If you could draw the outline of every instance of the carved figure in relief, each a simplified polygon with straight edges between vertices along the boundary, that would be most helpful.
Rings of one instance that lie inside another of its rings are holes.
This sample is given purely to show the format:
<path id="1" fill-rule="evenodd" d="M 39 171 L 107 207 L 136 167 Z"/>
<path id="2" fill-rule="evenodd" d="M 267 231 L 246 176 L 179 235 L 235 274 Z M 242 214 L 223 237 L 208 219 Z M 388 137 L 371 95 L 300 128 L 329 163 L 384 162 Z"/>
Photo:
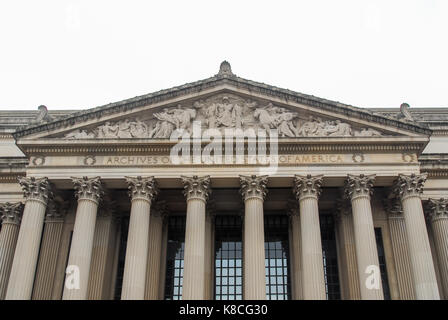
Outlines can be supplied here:
<path id="1" fill-rule="evenodd" d="M 130 127 L 130 132 L 132 136 L 132 137 L 139 138 L 143 138 L 147 137 L 149 132 L 147 124 L 146 124 L 138 119 L 134 122 L 131 122 Z"/>
<path id="2" fill-rule="evenodd" d="M 154 117 L 159 120 L 156 124 L 153 130 L 150 132 L 149 137 L 160 138 L 169 138 L 171 134 L 174 130 L 176 125 L 176 122 L 173 116 L 168 109 L 164 109 L 163 112 L 158 113 L 154 113 Z"/>
<path id="3" fill-rule="evenodd" d="M 296 132 L 296 136 L 304 136 L 304 137 L 316 135 L 319 128 L 319 118 L 314 118 L 311 116 L 309 116 L 308 121 L 300 122 L 299 122 L 297 131 Z"/>
<path id="4" fill-rule="evenodd" d="M 327 135 L 330 136 L 351 136 L 352 134 L 352 130 L 350 125 L 346 123 L 342 123 L 339 119 L 335 121 L 330 121 L 328 122 L 326 127 Z"/>
<path id="5" fill-rule="evenodd" d="M 266 130 L 268 134 L 271 129 L 278 129 L 278 137 L 311 137 L 382 136 L 382 132 L 369 128 L 362 128 L 358 130 L 354 130 L 351 125 L 340 120 L 325 120 L 311 114 L 308 118 L 299 118 L 299 113 L 285 108 L 276 106 L 272 103 L 256 108 L 257 102 L 246 100 L 233 96 L 220 96 L 194 102 L 192 106 L 183 107 L 179 104 L 175 107 L 166 108 L 161 111 L 152 114 L 153 118 L 143 120 L 139 118 L 133 119 L 125 119 L 114 123 L 108 121 L 89 132 L 85 130 L 76 130 L 65 135 L 65 139 L 77 139 L 98 138 L 102 139 L 133 138 L 169 138 L 175 129 L 182 129 L 191 132 L 194 119 L 203 120 L 203 127 L 211 129 L 221 129 L 224 134 L 224 128 L 260 128 Z"/>
<path id="6" fill-rule="evenodd" d="M 361 130 L 359 131 L 355 131 L 355 136 L 367 137 L 378 136 L 382 136 L 382 134 L 378 131 L 374 129 L 370 128 L 361 128 Z"/>
<path id="7" fill-rule="evenodd" d="M 233 121 L 232 114 L 233 108 L 233 104 L 230 103 L 229 98 L 225 96 L 225 97 L 222 98 L 222 103 L 218 105 L 218 116 L 217 120 L 219 124 L 224 126 L 227 127 L 232 127 Z"/>
<path id="8" fill-rule="evenodd" d="M 192 121 L 196 116 L 196 110 L 188 108 L 184 108 L 179 104 L 176 109 L 172 110 L 173 117 L 175 121 L 176 129 L 181 129 L 186 130 L 190 129 L 192 122 Z"/>
<path id="9" fill-rule="evenodd" d="M 285 112 L 278 115 L 277 120 L 279 123 L 278 128 L 280 137 L 295 137 L 295 133 L 296 129 L 293 124 L 292 121 L 293 120 L 295 115 L 293 113 L 289 112 Z"/>
<path id="10" fill-rule="evenodd" d="M 130 133 L 131 128 L 131 124 L 128 119 L 123 120 L 125 121 L 120 121 L 118 125 L 119 129 L 118 130 L 118 138 L 132 138 L 131 131 Z"/>
<path id="11" fill-rule="evenodd" d="M 275 112 L 275 107 L 271 104 L 273 103 L 269 103 L 267 107 L 261 108 L 256 109 L 254 113 L 254 117 L 259 119 L 260 124 L 262 128 L 266 130 L 269 133 L 270 129 L 275 128 L 276 122 L 276 117 L 271 115 Z"/>
<path id="12" fill-rule="evenodd" d="M 103 125 L 98 127 L 98 138 L 117 138 L 118 134 L 119 126 L 117 125 L 111 125 L 110 122 L 107 122 Z"/>

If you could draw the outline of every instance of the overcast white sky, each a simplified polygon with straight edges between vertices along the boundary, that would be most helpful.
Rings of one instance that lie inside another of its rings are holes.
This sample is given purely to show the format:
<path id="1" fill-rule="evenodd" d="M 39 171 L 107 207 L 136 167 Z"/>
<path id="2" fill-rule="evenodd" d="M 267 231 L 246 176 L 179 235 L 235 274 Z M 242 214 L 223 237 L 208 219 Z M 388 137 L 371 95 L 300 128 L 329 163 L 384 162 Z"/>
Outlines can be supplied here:
<path id="1" fill-rule="evenodd" d="M 234 73 L 241 77 L 361 107 L 398 107 L 403 102 L 408 102 L 412 107 L 441 106 L 448 107 L 448 0 L 379 0 L 247 1 L 191 1 L 71 1 L 67 0 L 43 1 L 0 0 L 0 110 L 13 109 L 36 109 L 38 105 L 45 104 L 50 110 L 90 108 L 209 77 L 217 73 L 220 62 L 225 59 L 230 62 Z"/>

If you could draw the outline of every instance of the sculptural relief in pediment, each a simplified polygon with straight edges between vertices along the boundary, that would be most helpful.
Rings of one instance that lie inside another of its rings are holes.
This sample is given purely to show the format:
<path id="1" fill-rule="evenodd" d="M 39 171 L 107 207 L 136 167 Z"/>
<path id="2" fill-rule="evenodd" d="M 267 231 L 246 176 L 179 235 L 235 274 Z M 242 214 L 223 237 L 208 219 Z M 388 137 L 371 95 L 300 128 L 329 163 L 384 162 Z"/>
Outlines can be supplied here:
<path id="1" fill-rule="evenodd" d="M 254 129 L 256 133 L 258 129 L 271 130 L 277 130 L 278 136 L 290 138 L 299 137 L 340 137 L 361 136 L 365 137 L 380 136 L 384 134 L 372 128 L 355 128 L 350 124 L 340 120 L 324 119 L 313 115 L 305 114 L 269 103 L 261 103 L 256 101 L 248 100 L 232 94 L 222 94 L 202 100 L 198 100 L 188 105 L 179 105 L 156 110 L 140 116 L 128 118 L 117 121 L 109 121 L 95 127 L 75 130 L 64 135 L 63 139 L 116 139 L 145 138 L 162 139 L 169 138 L 177 128 L 191 133 L 194 121 L 200 124 L 202 129 L 216 129 L 224 132 L 224 129 Z"/>

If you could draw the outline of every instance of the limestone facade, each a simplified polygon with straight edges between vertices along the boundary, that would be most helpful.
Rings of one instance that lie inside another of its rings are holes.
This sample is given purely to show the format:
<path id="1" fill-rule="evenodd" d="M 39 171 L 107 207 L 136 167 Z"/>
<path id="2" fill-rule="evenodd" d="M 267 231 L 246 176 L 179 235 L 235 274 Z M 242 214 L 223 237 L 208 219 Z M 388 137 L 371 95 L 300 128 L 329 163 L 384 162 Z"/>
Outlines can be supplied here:
<path id="1" fill-rule="evenodd" d="M 406 104 L 390 109 L 363 109 L 274 87 L 237 77 L 225 61 L 218 74 L 207 79 L 100 107 L 84 110 L 52 111 L 43 106 L 32 112 L 0 111 L 0 299 L 163 299 L 169 297 L 166 291 L 167 271 L 170 267 L 170 217 L 181 216 L 185 221 L 182 261 L 182 299 L 215 299 L 218 275 L 215 263 L 217 248 L 215 222 L 217 216 L 236 216 L 241 219 L 242 281 L 242 299 L 269 299 L 268 259 L 266 215 L 287 216 L 289 299 L 329 299 L 330 284 L 328 269 L 327 235 L 322 226 L 329 216 L 333 224 L 338 297 L 342 299 L 448 299 L 448 108 L 412 108 Z"/>

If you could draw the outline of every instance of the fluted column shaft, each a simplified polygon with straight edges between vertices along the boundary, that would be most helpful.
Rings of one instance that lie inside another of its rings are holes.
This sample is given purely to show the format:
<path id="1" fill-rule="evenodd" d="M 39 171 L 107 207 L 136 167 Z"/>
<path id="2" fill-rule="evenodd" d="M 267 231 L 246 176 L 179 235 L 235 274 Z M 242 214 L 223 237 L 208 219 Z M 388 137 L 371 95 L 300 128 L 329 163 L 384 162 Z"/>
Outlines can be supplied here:
<path id="1" fill-rule="evenodd" d="M 436 252 L 438 260 L 441 278 L 442 286 L 443 291 L 445 299 L 448 299 L 448 199 L 444 198 L 439 199 L 429 199 L 429 215 L 431 222 L 434 238 Z"/>
<path id="2" fill-rule="evenodd" d="M 323 262 L 321 237 L 318 204 L 318 197 L 321 191 L 322 176 L 314 176 L 308 175 L 306 176 L 296 176 L 295 181 L 294 192 L 299 203 L 300 211 L 301 239 L 301 251 L 303 299 L 306 300 L 326 300 L 326 295 Z"/>
<path id="3" fill-rule="evenodd" d="M 186 232 L 185 241 L 184 264 L 184 269 L 183 292 L 182 296 L 184 300 L 198 299 L 201 300 L 205 299 L 204 287 L 205 259 L 205 203 L 203 200 L 195 199 L 190 199 L 187 203 L 187 209 Z"/>
<path id="4" fill-rule="evenodd" d="M 58 256 L 64 221 L 63 216 L 56 217 L 50 217 L 47 215 L 44 228 L 40 253 L 33 290 L 33 300 L 51 300 Z"/>
<path id="5" fill-rule="evenodd" d="M 74 273 L 67 273 L 63 294 L 63 300 L 83 300 L 87 299 L 88 287 L 88 282 L 90 273 L 93 241 L 99 201 L 102 195 L 101 183 L 99 177 L 91 179 L 84 177 L 80 179 L 73 178 L 78 199 L 78 203 L 69 256 L 67 270 Z M 73 286 L 68 284 L 69 280 L 73 280 Z M 76 269 L 79 273 L 74 271 Z"/>
<path id="6" fill-rule="evenodd" d="M 355 242 L 361 297 L 364 300 L 380 300 L 384 299 L 380 272 L 378 255 L 370 199 L 370 195 L 373 191 L 373 186 L 374 176 L 364 176 L 366 175 L 355 176 L 349 175 L 346 182 L 346 195 L 351 200 Z"/>
<path id="7" fill-rule="evenodd" d="M 290 214 L 290 219 L 292 238 L 291 236 L 292 258 L 292 274 L 294 283 L 292 287 L 293 287 L 293 300 L 303 300 L 302 287 L 302 270 L 301 261 L 302 257 L 301 246 L 301 225 L 298 205 L 297 208 L 291 209 Z"/>
<path id="8" fill-rule="evenodd" d="M 98 213 L 95 228 L 93 244 L 91 265 L 89 278 L 88 295 L 88 300 L 103 300 L 110 299 L 111 295 L 111 288 L 114 282 L 112 278 L 113 276 L 115 266 L 114 261 L 116 251 L 115 247 L 117 240 L 117 229 L 116 222 L 120 217 L 114 213 L 113 203 L 106 206 L 108 207 L 103 207 Z"/>
<path id="9" fill-rule="evenodd" d="M 205 278 L 204 283 L 204 295 L 206 300 L 213 300 L 213 288 L 214 284 L 213 277 L 214 259 L 213 255 L 214 243 L 214 217 L 211 212 L 206 213 L 205 228 L 205 269 L 204 274 Z"/>
<path id="10" fill-rule="evenodd" d="M 125 262 L 121 299 L 124 300 L 144 300 L 145 290 L 148 250 L 150 212 L 151 202 L 156 193 L 154 177 L 143 178 L 138 176 L 137 178 L 127 178 L 132 199 Z"/>
<path id="11" fill-rule="evenodd" d="M 159 296 L 160 286 L 160 278 L 161 268 L 163 233 L 164 219 L 165 215 L 163 209 L 159 209 L 157 210 L 152 210 L 149 227 L 148 255 L 146 279 L 145 298 L 147 300 L 158 300 L 162 298 Z"/>
<path id="12" fill-rule="evenodd" d="M 123 277 L 123 283 L 121 297 L 122 300 L 144 300 L 144 287 L 145 283 L 146 267 L 148 248 L 148 244 L 150 205 L 149 201 L 138 199 L 132 201 L 126 252 L 125 269 Z"/>
<path id="13" fill-rule="evenodd" d="M 258 198 L 250 198 L 245 200 L 244 233 L 244 300 L 259 300 L 266 299 L 265 265 L 264 230 L 263 205 L 263 200 Z"/>
<path id="14" fill-rule="evenodd" d="M 267 176 L 256 176 L 240 176 L 241 190 L 245 205 L 244 220 L 244 271 L 244 300 L 266 300 L 266 284 L 264 234 L 264 215 L 263 204 L 267 191 Z"/>
<path id="15" fill-rule="evenodd" d="M 342 270 L 345 282 L 344 285 L 346 289 L 345 299 L 350 300 L 357 300 L 361 299 L 360 290 L 358 270 L 356 255 L 356 247 L 354 234 L 353 219 L 351 213 L 345 211 L 347 209 L 340 209 L 344 211 L 339 214 L 338 227 L 339 239 L 343 254 L 344 266 L 345 270 Z"/>
<path id="16" fill-rule="evenodd" d="M 435 271 L 430 246 L 420 195 L 423 190 L 423 185 L 426 179 L 426 174 L 418 175 L 412 174 L 411 176 L 399 175 L 396 185 L 396 191 L 401 200 L 406 227 L 406 231 L 409 248 L 410 256 L 416 299 L 420 300 L 435 299 L 440 299 Z"/>
<path id="17" fill-rule="evenodd" d="M 448 216 L 448 212 L 444 214 L 437 217 L 432 217 L 432 226 L 434 237 L 435 246 L 437 254 L 439 264 L 442 286 L 445 298 L 448 299 Z"/>
<path id="18" fill-rule="evenodd" d="M 390 214 L 388 219 L 391 238 L 393 252 L 395 261 L 395 265 L 397 273 L 398 287 L 401 300 L 414 300 L 415 298 L 414 287 L 412 275 L 406 231 L 406 228 L 404 218 L 402 214 L 396 214 L 389 212 Z"/>
<path id="19" fill-rule="evenodd" d="M 6 296 L 5 300 L 27 300 L 31 299 L 32 292 L 42 233 L 45 215 L 48 199 L 51 195 L 49 183 L 47 178 L 37 179 L 33 177 L 29 178 L 21 178 L 19 182 L 24 190 L 26 200 L 15 252 Z"/>
<path id="20" fill-rule="evenodd" d="M 13 204 L 9 203 L 0 204 L 0 211 L 2 222 L 2 227 L 0 233 L 0 300 L 5 299 L 8 282 L 10 274 L 19 232 L 20 222 L 22 214 L 23 206 L 21 203 L 17 203 Z"/>
<path id="21" fill-rule="evenodd" d="M 210 180 L 209 176 L 203 177 L 192 176 L 194 177 L 182 177 L 184 185 L 184 191 L 187 201 L 186 231 L 185 238 L 184 265 L 184 271 L 182 295 L 182 300 L 205 300 L 205 232 L 206 202 L 210 192 Z"/>

